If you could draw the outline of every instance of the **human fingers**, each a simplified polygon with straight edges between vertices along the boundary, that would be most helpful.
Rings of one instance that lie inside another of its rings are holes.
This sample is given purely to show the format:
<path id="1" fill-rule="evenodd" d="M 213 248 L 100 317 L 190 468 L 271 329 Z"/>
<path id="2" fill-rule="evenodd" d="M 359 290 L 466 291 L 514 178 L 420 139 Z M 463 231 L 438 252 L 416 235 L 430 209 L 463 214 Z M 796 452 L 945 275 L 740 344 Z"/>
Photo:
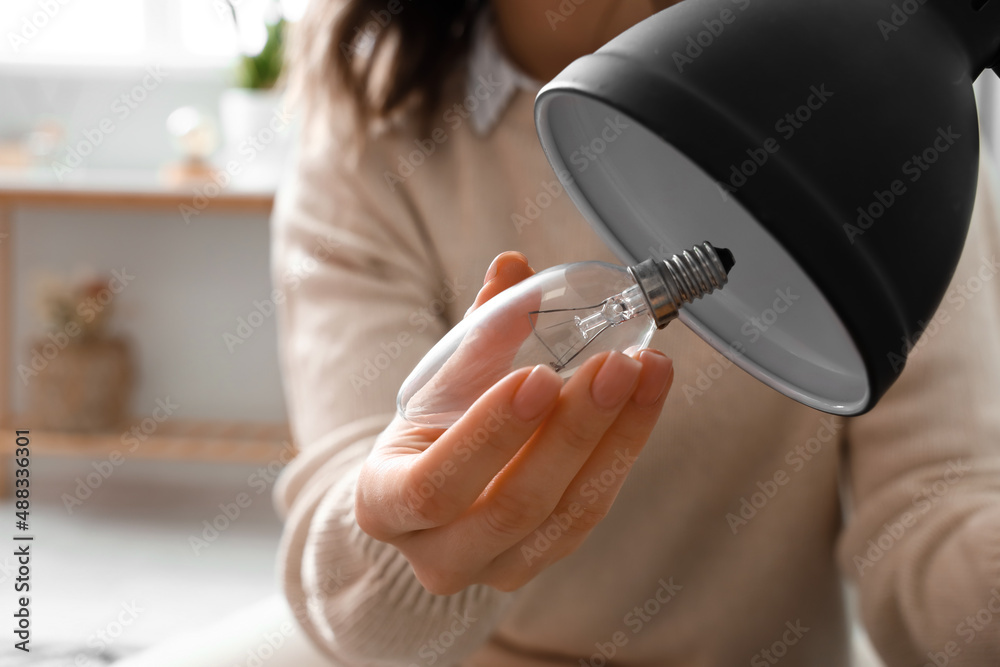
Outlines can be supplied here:
<path id="1" fill-rule="evenodd" d="M 498 475 L 483 497 L 462 520 L 468 524 L 468 539 L 482 555 L 499 553 L 515 544 L 532 532 L 552 513 L 567 489 L 623 408 L 638 383 L 642 364 L 618 352 L 599 354 L 585 362 L 565 385 L 555 408 L 530 440 Z"/>
<path id="2" fill-rule="evenodd" d="M 442 433 L 423 451 L 415 455 L 403 448 L 400 456 L 383 460 L 374 471 L 367 467 L 356 504 L 365 507 L 364 530 L 381 541 L 390 541 L 405 533 L 446 524 L 468 509 L 488 484 L 530 437 L 554 406 L 563 384 L 562 379 L 547 366 L 538 366 L 514 371 L 484 393 L 456 423 Z"/>
<path id="3" fill-rule="evenodd" d="M 484 284 L 466 315 L 482 305 L 495 296 L 506 289 L 531 276 L 535 273 L 528 263 L 527 259 L 522 253 L 515 251 L 506 251 L 495 258 L 488 269 L 484 279 Z"/>
<path id="4" fill-rule="evenodd" d="M 649 438 L 660 416 L 673 379 L 673 365 L 670 359 L 655 350 L 643 350 L 635 355 L 643 364 L 637 388 L 592 454 L 576 475 L 550 516 L 532 533 L 502 554 L 492 563 L 485 577 L 493 585 L 504 590 L 514 590 L 522 586 L 546 567 L 575 551 L 609 512 L 633 465 Z M 538 532 L 545 536 L 544 549 L 539 549 Z"/>

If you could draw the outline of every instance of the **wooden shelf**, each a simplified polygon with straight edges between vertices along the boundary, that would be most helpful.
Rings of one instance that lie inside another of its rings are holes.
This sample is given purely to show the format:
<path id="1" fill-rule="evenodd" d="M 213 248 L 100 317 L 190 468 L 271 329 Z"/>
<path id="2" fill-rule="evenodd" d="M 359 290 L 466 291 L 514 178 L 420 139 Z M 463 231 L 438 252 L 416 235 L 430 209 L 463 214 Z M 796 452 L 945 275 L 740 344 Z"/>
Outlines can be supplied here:
<path id="1" fill-rule="evenodd" d="M 42 169 L 0 169 L 0 499 L 8 494 L 9 474 L 7 470 L 16 446 L 15 429 L 31 429 L 31 457 L 83 457 L 96 460 L 107 459 L 117 451 L 126 459 L 176 460 L 213 462 L 286 463 L 294 454 L 287 425 L 270 423 L 166 420 L 132 451 L 133 441 L 122 442 L 122 436 L 144 418 L 140 417 L 105 433 L 77 433 L 33 428 L 31 419 L 11 414 L 10 357 L 13 280 L 12 269 L 12 213 L 19 207 L 87 207 L 105 209 L 198 206 L 211 211 L 268 213 L 274 203 L 274 186 L 238 183 L 213 191 L 193 186 L 167 187 L 158 172 L 135 170 L 80 170 L 64 183 L 58 181 L 50 171 Z M 207 191 L 208 198 L 198 205 L 193 197 Z"/>
<path id="2" fill-rule="evenodd" d="M 146 208 L 179 207 L 183 205 L 214 211 L 268 213 L 273 206 L 276 184 L 249 184 L 234 182 L 223 188 L 205 182 L 192 184 L 167 185 L 158 171 L 144 170 L 81 169 L 64 182 L 57 179 L 49 170 L 38 168 L 16 169 L 0 168 L 0 202 L 13 206 L 23 205 L 55 207 Z"/>
<path id="3" fill-rule="evenodd" d="M 0 427 L 0 454 L 13 455 L 15 445 L 15 429 L 30 429 L 32 456 L 64 456 L 94 458 L 106 458 L 116 451 L 126 458 L 201 461 L 266 463 L 291 458 L 283 450 L 290 449 L 294 455 L 288 428 L 286 424 L 203 421 L 164 421 L 133 450 L 133 441 L 122 442 L 122 437 L 135 425 L 141 422 L 143 418 L 138 418 L 108 432 L 90 433 L 67 432 L 32 428 L 30 420 L 14 418 L 9 426 Z"/>
<path id="4" fill-rule="evenodd" d="M 49 207 L 78 207 L 83 206 L 115 209 L 122 208 L 166 208 L 184 205 L 193 206 L 193 194 L 189 192 L 117 192 L 111 193 L 80 190 L 67 190 L 52 192 L 7 189 L 0 192 L 0 201 L 5 200 L 12 203 Z M 249 193 L 223 196 L 210 200 L 205 207 L 207 211 L 269 213 L 273 204 L 273 195 Z"/>

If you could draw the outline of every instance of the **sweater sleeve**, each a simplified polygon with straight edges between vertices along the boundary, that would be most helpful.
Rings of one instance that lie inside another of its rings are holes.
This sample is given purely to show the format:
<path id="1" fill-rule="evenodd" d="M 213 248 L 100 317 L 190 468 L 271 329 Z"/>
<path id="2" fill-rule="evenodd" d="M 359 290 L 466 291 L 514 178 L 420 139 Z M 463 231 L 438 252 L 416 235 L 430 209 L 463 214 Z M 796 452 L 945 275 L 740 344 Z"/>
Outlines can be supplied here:
<path id="1" fill-rule="evenodd" d="M 299 141 L 293 174 L 281 189 L 272 220 L 272 275 L 279 307 L 279 341 L 283 376 L 292 429 L 300 453 L 282 473 L 273 492 L 276 508 L 285 521 L 278 559 L 279 578 L 297 620 L 318 645 L 345 667 L 367 665 L 454 664 L 479 647 L 490 635 L 511 596 L 484 586 L 473 586 L 453 596 L 435 596 L 423 589 L 405 558 L 393 546 L 374 540 L 358 528 L 354 507 L 357 476 L 376 439 L 393 417 L 396 392 L 410 370 L 446 330 L 441 303 L 461 313 L 457 292 L 464 290 L 441 271 L 426 233 L 400 190 L 394 193 L 385 185 L 379 152 L 390 153 L 374 141 L 354 162 L 326 131 Z"/>
<path id="2" fill-rule="evenodd" d="M 994 167 L 984 158 L 976 207 L 964 254 L 944 301 L 916 344 L 900 378 L 871 413 L 848 421 L 847 438 L 853 509 L 839 546 L 839 561 L 846 574 L 857 582 L 863 618 L 875 645 L 889 667 L 935 664 L 956 667 L 1000 664 L 1000 274 L 1000 224 Z"/>

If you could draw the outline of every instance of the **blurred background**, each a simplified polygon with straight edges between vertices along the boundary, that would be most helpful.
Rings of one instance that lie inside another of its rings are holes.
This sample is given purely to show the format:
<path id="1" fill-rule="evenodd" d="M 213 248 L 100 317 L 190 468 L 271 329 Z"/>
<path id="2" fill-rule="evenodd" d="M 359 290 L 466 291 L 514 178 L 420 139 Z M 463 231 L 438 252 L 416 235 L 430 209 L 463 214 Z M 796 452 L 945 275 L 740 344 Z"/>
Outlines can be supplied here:
<path id="1" fill-rule="evenodd" d="M 13 429 L 31 429 L 31 502 L 28 534 L 35 535 L 32 569 L 32 653 L 28 665 L 102 665 L 185 631 L 197 629 L 278 591 L 273 561 L 281 528 L 269 497 L 276 473 L 292 456 L 278 370 L 267 219 L 295 128 L 294 112 L 284 107 L 279 79 L 283 29 L 301 15 L 305 2 L 197 0 L 4 0 L 0 9 L 0 479 L 3 484 L 2 513 L 13 531 Z M 0 557 L 3 616 L 10 619 L 15 561 L 9 548 Z M 0 663 L 12 655 L 5 640 Z"/>
<path id="2" fill-rule="evenodd" d="M 31 534 L 36 535 L 32 565 L 33 665 L 100 665 L 216 620 L 278 591 L 273 562 L 281 527 L 269 497 L 276 474 L 291 456 L 278 367 L 268 239 L 268 216 L 295 131 L 295 111 L 285 106 L 280 85 L 282 34 L 303 14 L 305 0 L 3 0 L 0 15 L 0 436 L 1 515 L 13 522 L 13 430 L 31 430 Z M 995 78 L 986 77 L 979 90 L 985 132 L 995 152 L 1000 116 Z M 4 548 L 0 561 L 5 617 L 10 612 L 14 557 Z M 307 256 L 295 271 L 306 277 L 314 259 Z"/>

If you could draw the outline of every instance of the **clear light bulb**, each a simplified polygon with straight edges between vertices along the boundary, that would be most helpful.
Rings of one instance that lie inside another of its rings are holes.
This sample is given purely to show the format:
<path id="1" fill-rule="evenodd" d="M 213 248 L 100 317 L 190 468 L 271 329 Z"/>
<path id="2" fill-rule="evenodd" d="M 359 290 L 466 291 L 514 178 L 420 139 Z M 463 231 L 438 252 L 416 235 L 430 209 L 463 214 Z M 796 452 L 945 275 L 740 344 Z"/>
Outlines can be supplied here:
<path id="1" fill-rule="evenodd" d="M 537 274 L 509 288 L 480 307 L 447 333 L 422 359 L 401 386 L 397 399 L 398 412 L 408 421 L 416 425 L 438 428 L 451 427 L 486 390 L 514 370 L 545 363 L 567 379 L 591 356 L 611 349 L 629 353 L 647 346 L 656 328 L 663 328 L 677 316 L 680 307 L 725 286 L 734 261 L 731 251 L 715 248 L 707 242 L 664 261 L 650 259 L 628 269 L 603 262 L 582 262 L 557 266 Z"/>

